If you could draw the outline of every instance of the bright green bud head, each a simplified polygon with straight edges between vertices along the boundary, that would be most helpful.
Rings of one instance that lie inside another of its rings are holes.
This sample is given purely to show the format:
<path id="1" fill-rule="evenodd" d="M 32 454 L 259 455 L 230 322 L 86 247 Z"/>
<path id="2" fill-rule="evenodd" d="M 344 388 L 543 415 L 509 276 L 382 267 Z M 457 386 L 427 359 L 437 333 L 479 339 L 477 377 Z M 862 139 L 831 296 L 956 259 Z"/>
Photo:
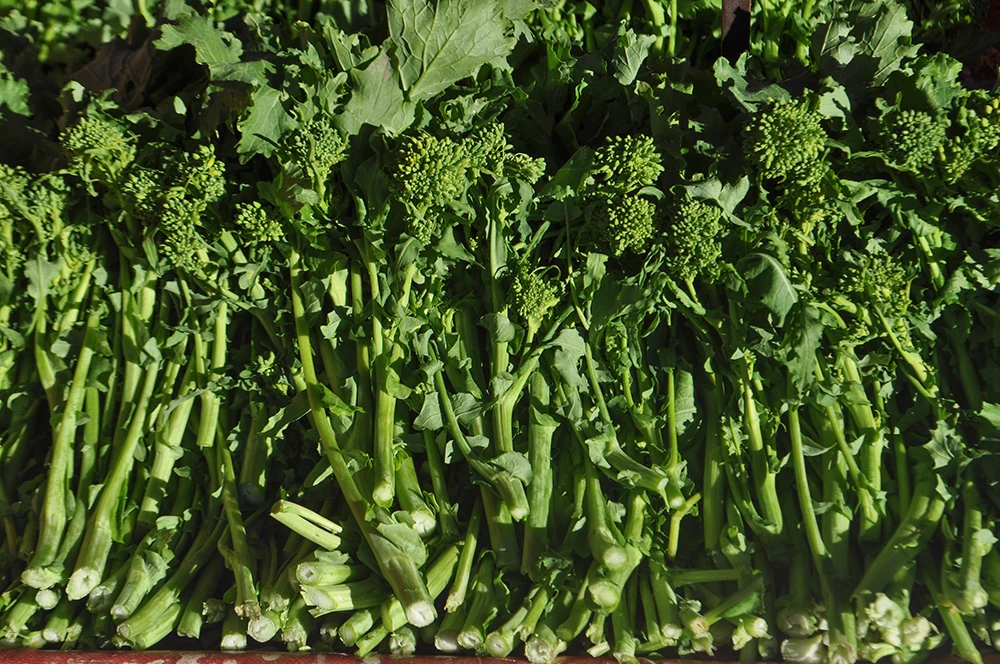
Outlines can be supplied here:
<path id="1" fill-rule="evenodd" d="M 819 113 L 811 110 L 807 100 L 774 102 L 759 112 L 752 118 L 745 131 L 744 151 L 750 164 L 766 179 L 784 179 L 795 175 L 800 171 L 807 168 L 819 158 L 825 148 L 827 137 L 821 123 L 822 118 Z"/>
<path id="2" fill-rule="evenodd" d="M 597 150 L 594 156 L 592 173 L 594 181 L 593 187 L 597 192 L 607 195 L 614 193 L 628 193 L 640 188 L 654 184 L 663 172 L 662 158 L 651 137 L 645 136 L 620 136 L 608 138 L 604 146 Z"/>
<path id="3" fill-rule="evenodd" d="M 932 164 L 947 136 L 947 126 L 944 118 L 936 117 L 922 111 L 904 110 L 891 110 L 882 116 L 878 129 L 877 138 L 888 160 L 903 170 L 916 171 Z"/>
<path id="4" fill-rule="evenodd" d="M 66 129 L 60 136 L 60 142 L 69 162 L 70 167 L 86 182 L 96 181 L 106 186 L 115 181 L 135 157 L 135 147 L 129 137 L 120 125 L 108 119 L 96 117 L 85 117 L 75 125 Z"/>
<path id="5" fill-rule="evenodd" d="M 284 234 L 280 222 L 273 216 L 256 200 L 249 203 L 240 203 L 236 205 L 233 220 L 235 225 L 241 229 L 248 240 L 253 244 L 278 241 L 284 238 Z"/>
<path id="6" fill-rule="evenodd" d="M 400 201 L 421 213 L 431 208 L 443 206 L 460 198 L 468 184 L 467 177 L 470 164 L 470 158 L 463 144 L 448 138 L 437 138 L 425 133 L 410 136 L 404 136 L 394 154 L 395 159 L 388 172 L 390 188 Z"/>
<path id="7" fill-rule="evenodd" d="M 674 277 L 686 280 L 698 276 L 714 278 L 718 275 L 721 250 L 718 237 L 722 229 L 722 210 L 713 204 L 698 200 L 687 200 L 674 206 L 667 216 L 666 246 L 667 252 L 666 266 Z"/>
<path id="8" fill-rule="evenodd" d="M 630 252 L 640 252 L 650 244 L 656 229 L 656 206 L 647 199 L 632 195 L 621 195 L 602 202 L 597 210 L 596 217 L 602 237 L 615 257 Z"/>

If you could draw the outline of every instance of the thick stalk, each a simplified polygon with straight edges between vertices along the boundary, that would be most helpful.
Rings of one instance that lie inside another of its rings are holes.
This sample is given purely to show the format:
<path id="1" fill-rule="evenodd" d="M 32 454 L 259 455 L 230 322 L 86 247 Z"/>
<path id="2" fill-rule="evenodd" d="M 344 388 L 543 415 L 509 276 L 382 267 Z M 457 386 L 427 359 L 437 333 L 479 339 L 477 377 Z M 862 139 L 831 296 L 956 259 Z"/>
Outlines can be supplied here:
<path id="1" fill-rule="evenodd" d="M 256 563 L 250 547 L 239 503 L 235 472 L 230 451 L 226 445 L 219 445 L 218 451 L 222 461 L 223 496 L 223 505 L 227 523 L 229 536 L 232 543 L 232 555 L 228 556 L 228 564 L 236 579 L 236 596 L 234 609 L 240 617 L 252 621 L 260 618 L 260 607 L 254 578 Z"/>
<path id="2" fill-rule="evenodd" d="M 705 407 L 705 447 L 703 477 L 703 498 L 701 502 L 701 511 L 705 549 L 709 554 L 719 550 L 719 541 L 725 521 L 725 474 L 724 470 L 725 454 L 723 446 L 721 424 L 721 386 L 715 373 L 711 373 L 707 376 L 712 388 L 706 392 L 704 401 Z"/>
<path id="3" fill-rule="evenodd" d="M 426 459 L 431 479 L 432 489 L 437 503 L 442 535 L 448 541 L 453 541 L 459 537 L 459 531 L 455 512 L 456 506 L 450 501 L 449 496 L 443 461 L 434 433 L 430 431 L 424 430 L 423 435 Z"/>
<path id="4" fill-rule="evenodd" d="M 483 513 L 483 504 L 481 500 L 477 500 L 466 528 L 466 533 L 457 566 L 455 578 L 445 604 L 445 610 L 450 613 L 455 611 L 464 604 L 470 581 L 472 568 L 478 547 L 479 531 Z"/>
<path id="5" fill-rule="evenodd" d="M 866 573 L 854 591 L 854 596 L 859 597 L 881 591 L 891 580 L 895 571 L 906 565 L 915 558 L 937 527 L 944 513 L 946 501 L 937 491 L 937 475 L 929 469 L 921 468 L 907 512 L 903 516 L 896 530 L 877 556 L 869 565 Z"/>
<path id="6" fill-rule="evenodd" d="M 96 311 L 88 315 L 86 331 L 60 420 L 55 432 L 43 500 L 37 544 L 33 555 L 22 575 L 22 582 L 31 587 L 42 589 L 50 587 L 58 579 L 47 569 L 53 562 L 61 544 L 67 521 L 67 491 L 70 482 L 69 469 L 73 461 L 73 443 L 76 437 L 78 417 L 82 409 L 86 393 L 91 361 L 94 355 L 100 319 Z"/>
<path id="7" fill-rule="evenodd" d="M 552 456 L 552 441 L 558 426 L 557 422 L 548 414 L 551 390 L 542 372 L 535 372 L 530 379 L 528 437 L 529 460 L 532 471 L 532 480 L 528 487 L 529 510 L 525 526 L 521 571 L 524 575 L 533 576 L 541 558 L 548 547 L 548 524 L 553 485 Z"/>
<path id="8" fill-rule="evenodd" d="M 101 493 L 88 525 L 86 536 L 76 562 L 76 568 L 67 585 L 67 595 L 72 600 L 82 599 L 99 584 L 103 576 L 113 540 L 113 520 L 133 467 L 137 448 L 142 439 L 146 424 L 146 415 L 152 395 L 156 387 L 160 366 L 160 359 L 151 360 L 147 367 L 138 401 L 126 434 Z"/>
<path id="9" fill-rule="evenodd" d="M 182 443 L 194 404 L 194 398 L 184 398 L 195 386 L 196 378 L 193 362 L 189 362 L 178 392 L 178 401 L 165 419 L 165 423 L 156 430 L 154 456 L 137 520 L 137 524 L 147 529 L 151 528 L 159 514 L 161 504 L 166 497 L 175 464 L 181 457 L 183 453 Z"/>
<path id="10" fill-rule="evenodd" d="M 370 548 L 382 573 L 405 608 L 408 619 L 414 626 L 423 627 L 433 622 L 437 613 L 430 598 L 425 584 L 413 560 L 400 551 L 377 531 L 367 520 L 368 503 L 361 494 L 341 450 L 321 399 L 312 353 L 309 331 L 300 289 L 301 258 L 294 249 L 289 259 L 291 283 L 292 305 L 300 360 L 314 421 L 322 445 L 343 495 Z"/>
<path id="11" fill-rule="evenodd" d="M 750 379 L 746 376 L 741 382 L 744 410 L 744 425 L 747 436 L 752 471 L 757 487 L 757 494 L 760 500 L 762 516 L 771 524 L 775 532 L 781 532 L 783 525 L 782 511 L 776 488 L 776 473 L 771 469 L 763 436 L 755 397 Z"/>

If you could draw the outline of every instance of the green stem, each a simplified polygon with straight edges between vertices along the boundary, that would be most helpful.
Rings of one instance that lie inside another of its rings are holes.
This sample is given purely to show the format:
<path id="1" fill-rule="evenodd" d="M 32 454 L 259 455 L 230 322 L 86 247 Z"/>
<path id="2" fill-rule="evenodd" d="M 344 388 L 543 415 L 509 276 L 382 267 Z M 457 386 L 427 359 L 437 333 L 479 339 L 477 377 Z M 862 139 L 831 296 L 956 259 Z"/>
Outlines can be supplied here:
<path id="1" fill-rule="evenodd" d="M 430 474 L 433 493 L 437 503 L 442 535 L 448 541 L 452 541 L 458 538 L 459 532 L 455 511 L 457 507 L 450 501 L 442 457 L 434 433 L 425 429 L 423 436 L 428 469 Z"/>
<path id="2" fill-rule="evenodd" d="M 91 516 L 84 541 L 76 562 L 76 568 L 69 580 L 67 587 L 67 596 L 72 600 L 82 599 L 99 584 L 103 576 L 113 540 L 113 524 L 115 515 L 133 467 L 137 448 L 142 440 L 146 424 L 146 415 L 152 395 L 156 387 L 161 361 L 155 358 L 147 367 L 138 401 L 125 438 L 102 489 L 96 506 Z"/>
<path id="3" fill-rule="evenodd" d="M 63 410 L 55 431 L 46 483 L 37 543 L 32 557 L 22 575 L 22 581 L 29 586 L 41 589 L 50 587 L 57 580 L 48 568 L 54 561 L 59 549 L 67 523 L 67 490 L 71 480 L 70 471 L 74 453 L 73 444 L 76 436 L 78 417 L 82 410 L 86 394 L 91 362 L 95 352 L 100 319 L 96 311 L 88 316 L 83 344 L 79 355 Z"/>
<path id="4" fill-rule="evenodd" d="M 938 476 L 928 469 L 921 468 L 908 509 L 892 536 L 869 566 L 866 573 L 853 592 L 855 597 L 878 592 L 890 581 L 895 571 L 912 561 L 934 532 L 943 516 L 946 502 L 937 490 Z"/>
<path id="5" fill-rule="evenodd" d="M 710 553 L 717 552 L 725 518 L 724 500 L 725 496 L 725 474 L 724 470 L 725 454 L 723 447 L 721 424 L 721 410 L 722 388 L 715 374 L 711 373 L 708 377 L 712 389 L 705 395 L 705 446 L 703 476 L 703 497 L 701 505 L 705 550 Z"/>
<path id="6" fill-rule="evenodd" d="M 528 488 L 529 510 L 525 526 L 521 570 L 524 575 L 533 577 L 542 556 L 548 547 L 548 520 L 553 490 L 552 455 L 552 441 L 559 424 L 548 414 L 551 390 L 542 372 L 535 372 L 530 379 L 528 437 L 529 461 L 532 471 L 532 480 Z"/>
<path id="7" fill-rule="evenodd" d="M 450 613 L 455 611 L 464 604 L 471 576 L 471 572 L 478 546 L 478 535 L 483 512 L 483 500 L 476 500 L 466 529 L 466 533 L 458 562 L 455 578 L 445 604 L 445 610 Z"/>
<path id="8" fill-rule="evenodd" d="M 771 469 L 763 436 L 754 393 L 749 377 L 741 381 L 744 405 L 744 424 L 748 440 L 752 473 L 757 483 L 757 494 L 760 500 L 762 516 L 770 523 L 775 532 L 781 532 L 783 525 L 782 511 L 776 488 L 776 473 Z"/>
<path id="9" fill-rule="evenodd" d="M 289 260 L 291 282 L 292 306 L 300 359 L 314 421 L 322 445 L 341 491 L 373 554 L 382 574 L 404 606 L 408 618 L 413 626 L 422 627 L 434 622 L 437 613 L 428 594 L 426 586 L 413 560 L 380 534 L 367 520 L 368 503 L 359 491 L 347 462 L 341 451 L 321 398 L 314 364 L 309 332 L 300 286 L 301 258 L 296 250 L 292 250 Z"/>

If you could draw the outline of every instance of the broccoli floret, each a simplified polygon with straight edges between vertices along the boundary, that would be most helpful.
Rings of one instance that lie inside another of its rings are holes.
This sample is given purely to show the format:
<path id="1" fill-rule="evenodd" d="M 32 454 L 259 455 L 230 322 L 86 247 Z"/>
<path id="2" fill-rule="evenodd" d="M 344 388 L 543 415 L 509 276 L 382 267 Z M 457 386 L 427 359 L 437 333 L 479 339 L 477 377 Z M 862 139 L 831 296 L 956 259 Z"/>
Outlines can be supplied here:
<path id="1" fill-rule="evenodd" d="M 195 152 L 173 151 L 167 153 L 167 165 L 165 170 L 172 181 L 172 186 L 183 190 L 189 195 L 209 203 L 219 201 L 225 192 L 226 181 L 223 163 L 216 160 L 213 146 L 200 145 Z"/>
<path id="2" fill-rule="evenodd" d="M 950 184 L 957 182 L 976 161 L 986 158 L 1000 146 L 1000 98 L 991 97 L 983 91 L 972 91 L 956 109 L 952 127 L 958 131 L 939 147 L 937 153 L 937 163 L 943 180 Z"/>
<path id="3" fill-rule="evenodd" d="M 650 201 L 637 195 L 623 195 L 619 197 L 602 200 L 598 203 L 595 214 L 595 219 L 603 240 L 614 255 L 619 256 L 629 252 L 637 253 L 646 248 L 650 243 L 656 230 L 656 205 Z"/>
<path id="4" fill-rule="evenodd" d="M 543 158 L 534 158 L 524 153 L 509 153 L 503 166 L 503 172 L 505 176 L 520 179 L 525 181 L 532 185 L 536 184 L 545 173 L 546 163 Z"/>
<path id="5" fill-rule="evenodd" d="M 513 298 L 513 307 L 521 321 L 525 324 L 528 340 L 532 339 L 542 323 L 560 301 L 560 290 L 556 282 L 546 276 L 543 270 L 533 270 L 523 263 L 518 268 L 511 287 Z"/>
<path id="6" fill-rule="evenodd" d="M 321 199 L 325 198 L 326 186 L 334 167 L 346 157 L 347 142 L 343 135 L 325 118 L 315 117 L 284 136 L 282 151 L 286 169 L 294 175 L 298 175 L 308 182 L 311 189 L 319 194 Z"/>
<path id="7" fill-rule="evenodd" d="M 439 226 L 442 209 L 450 203 L 460 198 L 468 185 L 469 155 L 464 145 L 449 138 L 438 138 L 423 132 L 416 135 L 403 137 L 389 173 L 389 183 L 392 194 L 407 207 L 407 218 L 410 234 L 423 244 L 429 243 Z"/>
<path id="8" fill-rule="evenodd" d="M 748 159 L 764 179 L 784 179 L 798 175 L 818 162 L 825 147 L 827 136 L 821 124 L 822 116 L 811 108 L 807 100 L 774 102 L 763 109 L 752 118 L 745 131 L 744 150 Z"/>
<path id="9" fill-rule="evenodd" d="M 223 163 L 215 159 L 214 148 L 203 145 L 192 151 L 185 151 L 169 146 L 156 146 L 140 155 L 123 176 L 119 190 L 122 207 L 131 219 L 142 224 L 129 224 L 132 232 L 154 228 L 160 256 L 168 266 L 195 272 L 207 263 L 206 243 L 202 237 L 209 208 L 223 199 L 226 189 L 226 176 Z"/>
<path id="10" fill-rule="evenodd" d="M 651 185 L 657 180 L 664 170 L 661 162 L 662 158 L 650 136 L 639 136 L 609 137 L 604 146 L 595 152 L 592 171 L 594 193 L 606 195 L 631 192 L 639 188 Z"/>
<path id="11" fill-rule="evenodd" d="M 155 218 L 157 209 L 164 190 L 164 175 L 162 171 L 134 164 L 127 172 L 123 178 L 119 191 L 123 208 L 136 219 L 146 223 L 152 223 Z"/>
<path id="12" fill-rule="evenodd" d="M 203 267 L 207 261 L 203 243 L 196 229 L 201 215 L 207 207 L 204 201 L 183 196 L 175 193 L 165 196 L 158 206 L 158 230 L 161 236 L 159 247 L 160 254 L 170 266 L 193 272 Z"/>
<path id="13" fill-rule="evenodd" d="M 545 170 L 545 160 L 540 158 L 536 159 L 524 153 L 516 153 L 507 141 L 504 126 L 498 123 L 493 123 L 475 132 L 462 142 L 469 159 L 470 168 L 474 171 L 486 171 L 494 175 L 521 179 L 533 185 L 541 178 Z"/>
<path id="14" fill-rule="evenodd" d="M 22 235 L 30 230 L 20 228 L 21 221 L 25 221 L 23 214 L 24 204 L 24 192 L 28 189 L 30 180 L 27 173 L 23 168 L 0 164 L 0 255 L 3 259 L 7 277 L 11 276 L 24 262 L 23 247 L 26 241 Z"/>
<path id="15" fill-rule="evenodd" d="M 248 392 L 254 392 L 267 396 L 287 396 L 291 390 L 292 386 L 281 363 L 273 351 L 255 353 L 250 363 L 240 375 L 240 387 Z"/>
<path id="16" fill-rule="evenodd" d="M 932 164 L 947 137 L 947 123 L 944 117 L 936 117 L 926 112 L 911 110 L 890 109 L 883 113 L 876 127 L 876 137 L 883 152 L 889 161 L 901 170 L 918 171 Z"/>
<path id="17" fill-rule="evenodd" d="M 235 225 L 244 231 L 244 235 L 251 244 L 273 242 L 283 240 L 284 234 L 280 222 L 273 216 L 257 201 L 247 203 L 240 203 L 236 205 L 235 212 L 233 219 Z"/>
<path id="18" fill-rule="evenodd" d="M 722 211 L 716 206 L 700 200 L 686 200 L 675 205 L 667 216 L 667 226 L 665 242 L 666 256 L 665 265 L 671 275 L 685 281 L 689 281 L 697 276 L 713 279 L 718 276 L 720 267 L 721 249 L 718 237 L 722 229 Z"/>
<path id="19" fill-rule="evenodd" d="M 499 123 L 493 123 L 476 131 L 462 142 L 468 156 L 470 167 L 475 170 L 484 170 L 499 175 L 503 170 L 504 165 L 510 155 L 512 148 L 507 141 L 504 126 Z"/>
<path id="20" fill-rule="evenodd" d="M 135 158 L 136 150 L 132 139 L 119 124 L 108 118 L 102 117 L 85 117 L 75 125 L 62 132 L 60 141 L 72 171 L 87 183 L 93 194 L 93 184 L 97 183 L 109 187 L 116 183 Z"/>
<path id="21" fill-rule="evenodd" d="M 895 316 L 904 313 L 909 303 L 910 278 L 903 266 L 891 255 L 883 251 L 874 251 L 861 257 L 857 263 L 846 270 L 841 279 L 841 288 L 844 293 L 862 297 L 880 306 L 886 315 Z"/>

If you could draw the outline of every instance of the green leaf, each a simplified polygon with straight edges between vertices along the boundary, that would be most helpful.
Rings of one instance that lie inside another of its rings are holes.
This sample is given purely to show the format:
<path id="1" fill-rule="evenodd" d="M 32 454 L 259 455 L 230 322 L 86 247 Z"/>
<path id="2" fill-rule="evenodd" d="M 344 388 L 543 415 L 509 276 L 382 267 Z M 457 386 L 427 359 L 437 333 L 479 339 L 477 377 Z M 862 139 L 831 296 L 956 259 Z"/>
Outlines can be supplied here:
<path id="1" fill-rule="evenodd" d="M 267 73 L 273 70 L 273 64 L 263 59 L 241 62 L 244 53 L 242 43 L 234 34 L 217 28 L 212 18 L 189 13 L 180 18 L 176 25 L 163 25 L 161 38 L 153 43 L 158 49 L 169 50 L 184 45 L 189 45 L 194 48 L 196 61 L 208 67 L 213 81 L 235 81 L 257 86 L 263 84 Z"/>
<path id="2" fill-rule="evenodd" d="M 611 468 L 610 464 L 606 459 L 610 446 L 610 437 L 606 434 L 598 437 L 587 439 L 585 443 L 588 453 L 589 458 L 594 465 L 600 468 Z"/>
<path id="3" fill-rule="evenodd" d="M 337 417 L 349 417 L 353 414 L 362 411 L 359 407 L 348 404 L 341 398 L 323 384 L 318 384 L 322 406 L 331 412 L 330 413 Z"/>
<path id="4" fill-rule="evenodd" d="M 531 483 L 532 471 L 530 463 L 525 455 L 521 453 L 510 451 L 497 456 L 490 462 L 495 466 L 503 470 L 515 479 L 525 484 Z"/>
<path id="5" fill-rule="evenodd" d="M 694 419 L 697 413 L 697 405 L 693 375 L 688 371 L 678 369 L 674 371 L 675 377 L 675 392 L 674 396 L 675 408 L 675 422 L 679 434 L 683 434 L 688 426 Z"/>
<path id="6" fill-rule="evenodd" d="M 540 198 L 549 198 L 557 200 L 564 200 L 578 194 L 586 185 L 589 180 L 593 166 L 594 152 L 591 148 L 581 147 L 574 154 L 547 183 L 538 194 Z"/>
<path id="7" fill-rule="evenodd" d="M 783 325 L 785 318 L 794 304 L 798 301 L 798 297 L 790 280 L 780 263 L 773 257 L 766 254 L 754 253 L 746 256 L 737 265 L 746 284 L 750 303 L 759 303 L 777 317 L 777 325 Z"/>
<path id="8" fill-rule="evenodd" d="M 904 5 L 894 0 L 872 0 L 871 2 L 855 3 L 856 11 L 849 11 L 815 30 L 813 47 L 814 57 L 819 60 L 821 73 L 834 75 L 853 95 L 866 94 L 882 85 L 893 72 L 904 66 L 905 60 L 916 55 L 920 47 L 911 43 L 913 24 Z"/>
<path id="9" fill-rule="evenodd" d="M 655 35 L 638 35 L 630 28 L 626 30 L 620 30 L 615 45 L 611 63 L 614 77 L 623 85 L 630 85 L 634 82 L 643 63 L 648 56 L 650 47 L 656 40 Z"/>
<path id="10" fill-rule="evenodd" d="M 796 394 L 788 396 L 799 396 L 815 379 L 816 355 L 820 347 L 824 331 L 821 314 L 817 307 L 813 305 L 797 307 L 787 322 L 788 334 L 782 349 L 782 360 Z"/>
<path id="11" fill-rule="evenodd" d="M 480 324 L 488 331 L 490 338 L 493 343 L 508 343 L 514 340 L 515 336 L 515 327 L 506 316 L 499 314 L 487 314 L 480 319 Z"/>
<path id="12" fill-rule="evenodd" d="M 561 331 L 552 344 L 556 348 L 552 361 L 554 369 L 562 379 L 572 386 L 582 385 L 584 380 L 579 373 L 579 363 L 585 352 L 585 341 L 576 328 L 569 328 Z"/>
<path id="13" fill-rule="evenodd" d="M 452 407 L 459 422 L 464 426 L 470 426 L 482 412 L 482 405 L 472 394 L 466 393 L 459 393 L 451 397 Z"/>
<path id="14" fill-rule="evenodd" d="M 236 149 L 243 157 L 244 161 L 256 154 L 271 156 L 281 136 L 295 127 L 295 121 L 283 107 L 283 93 L 270 87 L 261 87 L 252 94 L 252 104 L 249 114 L 237 124 L 242 135 Z"/>
<path id="15" fill-rule="evenodd" d="M 392 68 L 389 55 L 382 51 L 362 69 L 353 69 L 349 72 L 350 86 L 352 90 L 351 98 L 345 105 L 342 113 L 335 118 L 335 123 L 340 129 L 348 134 L 358 134 L 364 125 L 384 128 L 391 133 L 397 134 L 403 132 L 414 120 L 415 103 L 405 100 L 398 73 Z"/>
<path id="16" fill-rule="evenodd" d="M 714 72 L 719 87 L 728 89 L 733 98 L 745 109 L 750 112 L 755 112 L 760 102 L 790 99 L 790 94 L 785 90 L 776 84 L 763 85 L 748 78 L 747 71 L 750 54 L 745 52 L 734 66 L 725 58 L 719 58 L 714 65 Z"/>
<path id="17" fill-rule="evenodd" d="M 415 530 L 409 525 L 401 523 L 380 523 L 376 528 L 378 532 L 406 557 L 411 559 L 418 568 L 423 566 L 427 559 L 427 552 L 423 542 Z"/>
<path id="18" fill-rule="evenodd" d="M 444 420 L 440 405 L 440 400 L 437 393 L 425 395 L 423 403 L 419 413 L 414 422 L 414 428 L 425 430 L 436 431 L 444 428 Z"/>
<path id="19" fill-rule="evenodd" d="M 26 81 L 17 77 L 5 66 L 0 61 L 0 110 L 6 107 L 10 112 L 24 116 L 30 116 L 31 112 L 28 103 L 30 95 L 30 89 Z"/>
<path id="20" fill-rule="evenodd" d="M 991 437 L 1000 440 L 1000 404 L 990 403 L 983 403 L 982 408 L 978 414 L 978 418 L 985 426 L 989 428 Z"/>
<path id="21" fill-rule="evenodd" d="M 427 99 L 443 91 L 456 82 L 472 75 L 485 64 L 502 65 L 516 42 L 510 34 L 510 22 L 504 18 L 503 9 L 498 3 L 476 0 L 389 0 L 387 8 L 390 37 L 397 47 L 398 71 L 409 101 L 418 101 Z"/>

